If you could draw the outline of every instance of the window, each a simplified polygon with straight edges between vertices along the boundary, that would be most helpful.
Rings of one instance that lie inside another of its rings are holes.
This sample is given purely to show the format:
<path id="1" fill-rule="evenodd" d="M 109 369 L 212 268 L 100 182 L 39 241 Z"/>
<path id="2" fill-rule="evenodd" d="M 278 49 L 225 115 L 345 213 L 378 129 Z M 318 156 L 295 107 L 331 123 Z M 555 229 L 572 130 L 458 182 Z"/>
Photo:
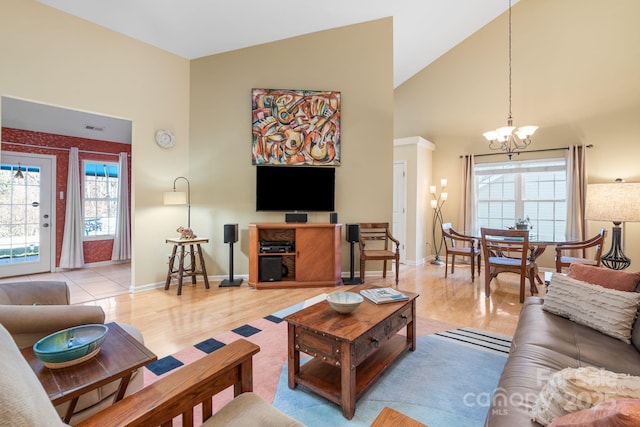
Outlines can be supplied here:
<path id="1" fill-rule="evenodd" d="M 476 189 L 478 223 L 479 227 L 498 228 L 506 228 L 513 227 L 517 219 L 529 217 L 533 227 L 532 232 L 536 239 L 543 241 L 561 241 L 565 239 L 567 203 L 566 162 L 564 158 L 526 161 L 477 164 L 474 169 Z"/>
<path id="2" fill-rule="evenodd" d="M 84 196 L 83 201 L 83 210 L 85 229 L 85 237 L 107 236 L 111 236 L 115 235 L 116 220 L 118 200 L 118 164 L 89 161 L 83 161 L 83 167 L 84 175 L 83 192 Z"/>

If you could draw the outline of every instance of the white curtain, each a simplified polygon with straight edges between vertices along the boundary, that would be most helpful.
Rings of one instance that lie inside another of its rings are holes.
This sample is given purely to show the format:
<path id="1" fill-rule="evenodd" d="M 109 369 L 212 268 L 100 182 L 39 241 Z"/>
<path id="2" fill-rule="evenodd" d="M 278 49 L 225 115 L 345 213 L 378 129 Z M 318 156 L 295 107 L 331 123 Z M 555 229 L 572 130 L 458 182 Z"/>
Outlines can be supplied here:
<path id="1" fill-rule="evenodd" d="M 131 244 L 130 221 L 129 196 L 128 184 L 129 180 L 128 175 L 128 154 L 124 152 L 119 154 L 119 174 L 117 211 L 115 235 L 112 252 L 112 260 L 127 260 L 131 258 Z"/>
<path id="2" fill-rule="evenodd" d="M 78 152 L 78 148 L 70 148 L 67 185 L 67 194 L 64 231 L 62 243 L 62 251 L 60 261 L 60 268 L 79 268 L 84 265 L 83 244 L 83 240 L 84 226 L 82 214 L 82 201 L 80 193 L 80 170 Z"/>
<path id="3" fill-rule="evenodd" d="M 476 198 L 475 191 L 475 183 L 474 174 L 475 160 L 473 154 L 461 157 L 463 175 L 461 193 L 461 201 L 459 223 L 460 232 L 473 236 L 478 235 L 477 224 Z"/>
<path id="4" fill-rule="evenodd" d="M 567 216 L 566 241 L 580 241 L 585 240 L 586 236 L 586 189 L 587 183 L 586 160 L 586 148 L 583 144 L 579 146 L 569 146 L 567 152 L 566 158 L 567 166 Z"/>

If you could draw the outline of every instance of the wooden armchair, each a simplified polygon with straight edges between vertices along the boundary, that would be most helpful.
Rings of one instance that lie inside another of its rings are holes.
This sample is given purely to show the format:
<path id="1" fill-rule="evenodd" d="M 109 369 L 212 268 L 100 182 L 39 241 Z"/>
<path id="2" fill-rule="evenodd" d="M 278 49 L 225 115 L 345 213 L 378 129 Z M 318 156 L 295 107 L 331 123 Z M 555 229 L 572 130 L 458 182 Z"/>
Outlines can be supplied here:
<path id="1" fill-rule="evenodd" d="M 562 272 L 562 267 L 568 267 L 572 263 L 586 264 L 596 266 L 600 266 L 601 262 L 601 258 L 606 232 L 607 231 L 602 227 L 597 235 L 584 241 L 578 242 L 570 242 L 557 244 L 555 249 L 556 253 L 555 259 L 557 272 Z M 566 251 L 581 251 L 582 257 L 576 257 L 562 254 Z M 587 258 L 587 249 L 593 248 L 593 258 Z"/>
<path id="2" fill-rule="evenodd" d="M 170 427 L 175 417 L 181 417 L 183 427 L 193 426 L 195 409 L 201 410 L 204 426 L 243 426 L 256 425 L 277 427 L 302 425 L 252 393 L 252 358 L 259 350 L 258 346 L 241 338 L 200 359 L 177 370 L 76 425 L 84 427 L 133 426 L 147 427 L 152 426 Z M 67 426 L 60 419 L 38 379 L 6 329 L 0 324 L 0 369 L 3 373 L 0 377 L 0 407 L 0 425 L 28 425 Z M 212 396 L 233 385 L 235 398 L 213 415 Z"/>
<path id="3" fill-rule="evenodd" d="M 508 272 L 515 273 L 520 275 L 520 303 L 524 303 L 525 287 L 525 280 L 529 277 L 531 294 L 537 293 L 537 287 L 535 283 L 535 278 L 537 275 L 537 266 L 534 260 L 530 259 L 529 236 L 529 230 L 513 230 L 491 229 L 481 228 L 482 243 L 482 248 L 485 261 L 485 294 L 488 298 L 491 292 L 490 285 L 493 278 L 497 277 L 499 273 Z"/>
<path id="4" fill-rule="evenodd" d="M 397 287 L 399 280 L 399 265 L 400 251 L 399 253 L 400 242 L 392 236 L 390 232 L 389 223 L 384 222 L 382 223 L 359 223 L 360 233 L 359 237 L 360 259 L 360 279 L 364 284 L 365 278 L 365 262 L 371 260 L 383 260 L 383 277 L 386 278 L 387 264 L 387 260 L 395 260 L 395 282 Z"/>
<path id="5" fill-rule="evenodd" d="M 451 257 L 451 273 L 454 273 L 456 255 L 470 258 L 471 270 L 471 280 L 474 281 L 474 273 L 476 261 L 477 260 L 478 275 L 480 275 L 481 261 L 481 252 L 478 243 L 478 239 L 476 238 L 459 233 L 452 228 L 451 223 L 444 223 L 442 226 L 442 234 L 445 244 L 445 279 L 447 276 L 449 254 Z"/>

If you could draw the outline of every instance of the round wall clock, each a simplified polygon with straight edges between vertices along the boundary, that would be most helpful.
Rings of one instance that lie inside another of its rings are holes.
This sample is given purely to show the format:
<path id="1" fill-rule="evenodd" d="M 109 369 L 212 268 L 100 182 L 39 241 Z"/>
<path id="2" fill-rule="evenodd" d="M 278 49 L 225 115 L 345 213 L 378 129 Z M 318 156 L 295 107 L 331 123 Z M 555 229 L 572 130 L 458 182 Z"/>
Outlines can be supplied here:
<path id="1" fill-rule="evenodd" d="M 164 130 L 158 130 L 156 134 L 156 142 L 160 147 L 165 148 L 172 148 L 175 144 L 175 140 L 174 136 L 170 131 Z"/>

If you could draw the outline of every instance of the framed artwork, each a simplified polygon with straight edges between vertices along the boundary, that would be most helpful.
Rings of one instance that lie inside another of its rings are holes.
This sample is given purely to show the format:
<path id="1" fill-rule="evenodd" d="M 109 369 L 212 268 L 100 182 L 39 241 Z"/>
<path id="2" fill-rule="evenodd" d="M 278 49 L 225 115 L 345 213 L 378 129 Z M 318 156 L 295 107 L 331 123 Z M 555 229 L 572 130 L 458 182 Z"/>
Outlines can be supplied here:
<path id="1" fill-rule="evenodd" d="M 252 93 L 252 165 L 340 165 L 340 92 L 330 91 L 263 89 L 253 88 Z"/>

